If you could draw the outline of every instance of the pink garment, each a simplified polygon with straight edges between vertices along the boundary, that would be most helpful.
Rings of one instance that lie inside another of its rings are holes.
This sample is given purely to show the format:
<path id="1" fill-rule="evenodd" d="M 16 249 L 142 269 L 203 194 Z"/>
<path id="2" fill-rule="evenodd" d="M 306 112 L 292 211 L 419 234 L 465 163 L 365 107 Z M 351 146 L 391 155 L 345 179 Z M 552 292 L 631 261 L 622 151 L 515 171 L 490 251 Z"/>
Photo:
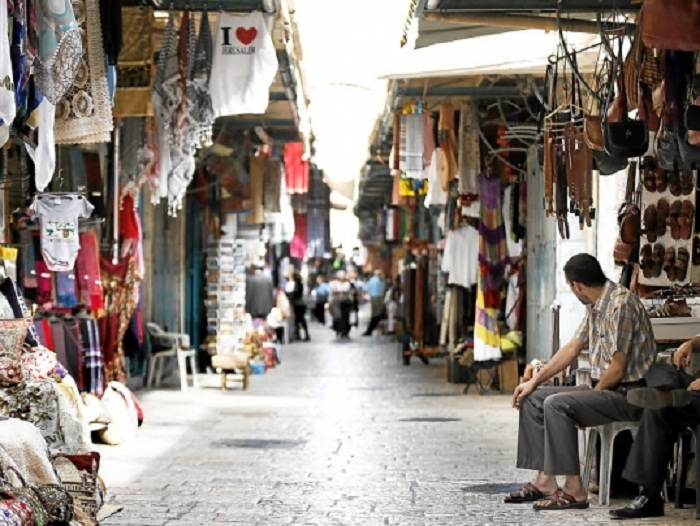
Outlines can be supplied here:
<path id="1" fill-rule="evenodd" d="M 295 143 L 286 143 L 284 152 L 285 174 L 285 180 L 287 192 L 291 194 L 303 194 L 308 193 L 309 187 L 309 162 L 302 159 L 303 151 L 303 145 L 300 141 Z"/>
<path id="2" fill-rule="evenodd" d="M 290 244 L 290 257 L 304 260 L 307 247 L 307 218 L 306 214 L 294 214 L 295 234 Z"/>
<path id="3" fill-rule="evenodd" d="M 425 113 L 424 116 L 424 164 L 427 168 L 431 163 L 432 155 L 436 147 L 436 145 L 433 131 L 434 125 L 434 120 L 429 113 Z"/>

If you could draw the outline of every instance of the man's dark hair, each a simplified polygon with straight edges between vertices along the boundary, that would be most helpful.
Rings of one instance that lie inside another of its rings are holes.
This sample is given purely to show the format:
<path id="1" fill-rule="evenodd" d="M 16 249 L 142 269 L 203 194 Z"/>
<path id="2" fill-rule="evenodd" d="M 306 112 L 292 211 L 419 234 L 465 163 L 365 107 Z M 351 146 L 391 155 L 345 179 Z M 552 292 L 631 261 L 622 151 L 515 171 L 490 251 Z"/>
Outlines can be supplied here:
<path id="1" fill-rule="evenodd" d="M 596 287 L 605 285 L 607 279 L 597 259 L 589 254 L 582 253 L 574 256 L 568 260 L 564 267 L 564 271 L 566 278 L 569 282 L 577 282 L 589 287 Z"/>

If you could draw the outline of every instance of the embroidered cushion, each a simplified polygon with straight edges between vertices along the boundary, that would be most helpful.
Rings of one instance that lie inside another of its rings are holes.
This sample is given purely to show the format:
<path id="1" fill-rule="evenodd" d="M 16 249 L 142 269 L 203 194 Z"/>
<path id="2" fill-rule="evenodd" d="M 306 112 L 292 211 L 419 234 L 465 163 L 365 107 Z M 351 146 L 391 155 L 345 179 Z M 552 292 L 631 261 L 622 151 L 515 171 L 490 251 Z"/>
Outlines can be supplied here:
<path id="1" fill-rule="evenodd" d="M 15 319 L 13 320 L 0 320 L 0 385 L 13 385 L 22 382 L 25 374 L 21 362 L 22 347 L 25 339 L 30 320 L 26 319 Z"/>
<path id="2" fill-rule="evenodd" d="M 57 366 L 57 354 L 42 346 L 38 346 L 29 349 L 25 348 L 22 353 L 21 358 L 22 365 L 29 375 L 32 380 L 41 380 L 49 378 L 56 370 Z"/>

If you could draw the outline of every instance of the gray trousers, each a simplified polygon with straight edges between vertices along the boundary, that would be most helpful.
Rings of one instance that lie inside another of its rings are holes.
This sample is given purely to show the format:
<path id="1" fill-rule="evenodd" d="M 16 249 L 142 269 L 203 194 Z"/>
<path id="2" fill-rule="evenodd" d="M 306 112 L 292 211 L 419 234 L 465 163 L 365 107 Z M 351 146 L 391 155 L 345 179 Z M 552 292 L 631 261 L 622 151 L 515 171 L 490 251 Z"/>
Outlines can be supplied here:
<path id="1" fill-rule="evenodd" d="M 542 471 L 548 475 L 580 475 L 580 466 L 578 444 L 578 427 L 590 427 L 617 421 L 636 421 L 640 419 L 643 410 L 628 403 L 624 391 L 594 391 L 585 386 L 577 387 L 539 387 L 520 404 L 517 464 L 518 468 Z"/>

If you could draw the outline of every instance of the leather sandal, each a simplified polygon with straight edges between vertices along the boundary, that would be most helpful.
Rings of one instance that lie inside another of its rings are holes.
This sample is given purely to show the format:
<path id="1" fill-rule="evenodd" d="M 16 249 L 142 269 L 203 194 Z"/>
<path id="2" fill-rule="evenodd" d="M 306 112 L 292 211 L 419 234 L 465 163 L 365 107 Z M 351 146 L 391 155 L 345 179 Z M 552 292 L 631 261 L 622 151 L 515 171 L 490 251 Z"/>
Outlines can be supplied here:
<path id="1" fill-rule="evenodd" d="M 533 502 L 547 498 L 547 495 L 543 494 L 538 488 L 531 483 L 528 483 L 524 486 L 519 491 L 508 494 L 504 499 L 504 503 L 516 503 Z"/>
<path id="2" fill-rule="evenodd" d="M 672 170 L 668 172 L 668 187 L 671 194 L 676 197 L 681 196 L 682 192 L 680 180 L 680 175 L 678 170 Z"/>
<path id="3" fill-rule="evenodd" d="M 656 206 L 657 210 L 656 221 L 656 233 L 657 237 L 665 236 L 666 231 L 667 221 L 670 211 L 670 206 L 667 200 L 662 198 L 657 202 Z"/>
<path id="4" fill-rule="evenodd" d="M 678 220 L 679 226 L 679 234 L 681 239 L 688 240 L 690 239 L 692 233 L 693 221 L 695 217 L 695 210 L 694 206 L 690 200 L 683 200 Z"/>
<path id="5" fill-rule="evenodd" d="M 686 278 L 690 256 L 690 255 L 687 249 L 683 247 L 678 249 L 678 254 L 675 266 L 676 270 L 676 281 L 684 281 Z"/>
<path id="6" fill-rule="evenodd" d="M 658 218 L 656 207 L 655 205 L 650 205 L 645 208 L 643 215 L 643 223 L 647 239 L 651 244 L 657 240 L 656 228 L 657 230 L 657 216 Z M 680 205 L 679 208 L 680 211 Z"/>
<path id="7" fill-rule="evenodd" d="M 690 195 L 695 187 L 693 178 L 693 174 L 691 170 L 681 170 L 679 180 L 680 178 L 680 184 L 682 195 Z"/>
<path id="8" fill-rule="evenodd" d="M 658 243 L 654 245 L 651 257 L 651 276 L 648 277 L 658 278 L 661 275 L 665 253 L 665 249 L 663 245 Z M 650 247 L 650 244 L 645 246 Z"/>
<path id="9" fill-rule="evenodd" d="M 577 501 L 574 497 L 567 493 L 563 489 L 558 488 L 555 493 L 548 497 L 533 505 L 533 509 L 537 511 L 554 510 L 579 509 L 585 509 L 589 508 L 589 500 Z"/>
<path id="10" fill-rule="evenodd" d="M 654 172 L 655 180 L 655 187 L 657 192 L 662 193 L 666 191 L 668 186 L 667 175 L 666 170 L 662 169 L 664 168 L 657 167 Z"/>
<path id="11" fill-rule="evenodd" d="M 653 274 L 652 248 L 652 245 L 646 244 L 641 248 L 640 253 L 640 267 L 642 271 L 645 278 L 650 278 L 654 277 Z"/>
<path id="12" fill-rule="evenodd" d="M 675 255 L 675 249 L 672 247 L 667 247 L 665 251 L 663 269 L 666 273 L 667 277 L 670 281 L 676 281 Z"/>
<path id="13" fill-rule="evenodd" d="M 674 240 L 680 240 L 680 231 L 681 229 L 679 221 L 682 205 L 681 200 L 675 200 L 671 205 L 669 216 L 669 224 L 671 232 L 671 235 Z"/>
<path id="14" fill-rule="evenodd" d="M 645 188 L 648 192 L 652 192 L 656 191 L 656 182 L 655 173 L 656 163 L 653 157 L 648 156 L 644 158 L 642 164 L 642 170 L 643 184 Z"/>

